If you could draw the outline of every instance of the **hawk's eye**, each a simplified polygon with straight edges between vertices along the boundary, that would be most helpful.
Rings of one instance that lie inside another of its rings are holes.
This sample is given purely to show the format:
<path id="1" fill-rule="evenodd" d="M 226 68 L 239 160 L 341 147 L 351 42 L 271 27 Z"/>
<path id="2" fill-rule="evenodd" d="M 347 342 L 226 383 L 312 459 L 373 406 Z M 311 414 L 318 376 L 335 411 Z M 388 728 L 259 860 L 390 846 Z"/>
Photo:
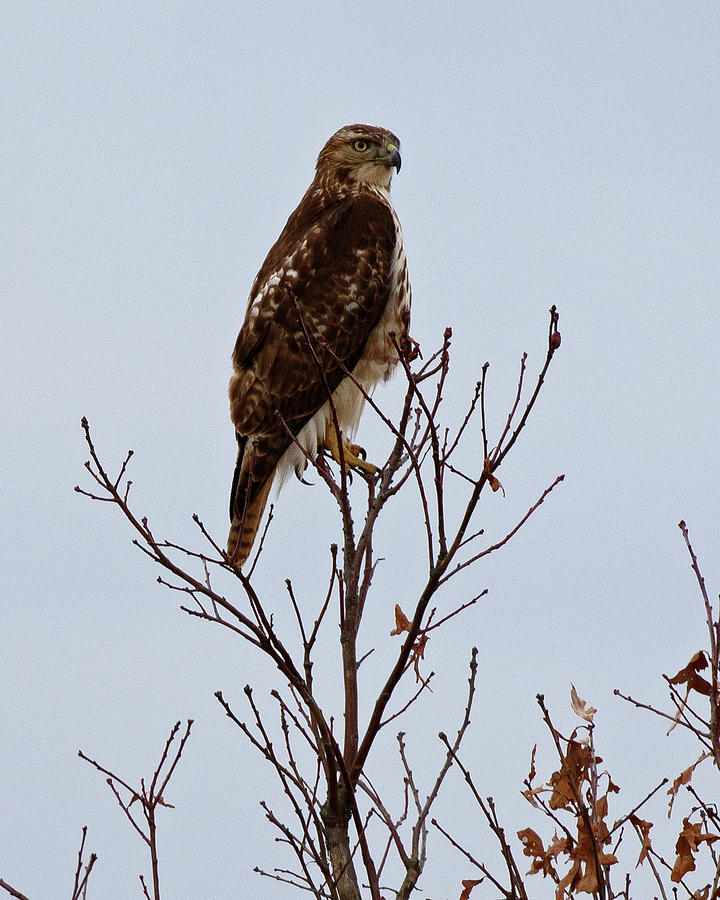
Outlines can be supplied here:
<path id="1" fill-rule="evenodd" d="M 352 146 L 355 150 L 359 152 L 363 152 L 367 150 L 369 145 L 366 140 L 359 139 L 359 140 L 354 141 Z"/>

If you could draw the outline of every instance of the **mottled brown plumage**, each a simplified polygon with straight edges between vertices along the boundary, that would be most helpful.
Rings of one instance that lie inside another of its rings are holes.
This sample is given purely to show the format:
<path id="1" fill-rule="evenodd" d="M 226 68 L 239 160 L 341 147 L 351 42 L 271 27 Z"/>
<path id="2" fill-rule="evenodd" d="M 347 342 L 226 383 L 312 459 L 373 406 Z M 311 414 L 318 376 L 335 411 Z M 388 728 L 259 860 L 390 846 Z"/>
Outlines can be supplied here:
<path id="1" fill-rule="evenodd" d="M 312 458 L 323 445 L 331 415 L 327 390 L 331 392 L 341 431 L 346 439 L 354 437 L 365 398 L 345 372 L 349 370 L 368 392 L 389 375 L 398 361 L 393 338 L 404 340 L 409 325 L 410 293 L 401 229 L 390 200 L 389 189 L 393 168 L 400 168 L 399 141 L 391 132 L 372 126 L 352 124 L 333 134 L 318 156 L 315 178 L 269 253 L 253 284 L 243 325 L 233 352 L 234 373 L 229 386 L 231 413 L 239 446 L 230 502 L 231 527 L 228 542 L 228 557 L 239 567 L 247 559 L 276 473 L 282 479 L 293 469 L 300 475 L 308 461 L 288 433 L 288 429 Z"/>

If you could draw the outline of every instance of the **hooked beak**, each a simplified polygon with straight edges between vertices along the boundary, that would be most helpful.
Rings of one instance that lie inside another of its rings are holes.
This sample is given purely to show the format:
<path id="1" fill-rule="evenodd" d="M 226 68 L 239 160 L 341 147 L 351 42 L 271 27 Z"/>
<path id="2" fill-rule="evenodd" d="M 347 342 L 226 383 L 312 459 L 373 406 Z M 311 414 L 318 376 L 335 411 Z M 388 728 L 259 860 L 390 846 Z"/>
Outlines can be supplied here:
<path id="1" fill-rule="evenodd" d="M 395 168 L 398 174 L 400 171 L 402 162 L 400 153 L 397 147 L 390 143 L 387 147 L 386 164 L 391 167 Z"/>

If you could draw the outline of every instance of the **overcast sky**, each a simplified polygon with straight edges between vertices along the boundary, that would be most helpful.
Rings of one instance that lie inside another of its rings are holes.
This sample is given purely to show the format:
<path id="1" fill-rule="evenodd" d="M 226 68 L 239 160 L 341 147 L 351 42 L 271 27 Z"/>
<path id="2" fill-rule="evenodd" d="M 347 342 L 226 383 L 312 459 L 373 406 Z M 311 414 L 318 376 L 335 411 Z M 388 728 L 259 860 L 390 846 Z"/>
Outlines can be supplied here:
<path id="1" fill-rule="evenodd" d="M 507 493 L 486 498 L 477 522 L 492 542 L 563 472 L 567 478 L 515 540 L 438 600 L 447 610 L 487 586 L 488 598 L 430 642 L 427 665 L 438 673 L 434 691 L 405 725 L 418 770 L 442 757 L 435 733 L 456 729 L 470 646 L 479 646 L 481 691 L 464 755 L 482 791 L 495 797 L 509 832 L 544 825 L 519 795 L 535 741 L 548 776 L 554 762 L 534 698 L 542 690 L 559 726 L 570 732 L 569 683 L 596 708 L 598 749 L 623 791 L 614 812 L 630 809 L 664 774 L 673 777 L 695 758 L 693 745 L 612 697 L 614 687 L 659 703 L 663 673 L 677 672 L 705 641 L 702 610 L 676 522 L 687 519 L 711 592 L 717 593 L 720 490 L 719 245 L 720 11 L 716 3 L 660 2 L 277 3 L 45 2 L 5 0 L 0 58 L 2 183 L 0 248 L 3 436 L 0 445 L 1 558 L 5 574 L 0 662 L 0 875 L 34 899 L 69 897 L 81 826 L 89 826 L 88 848 L 99 854 L 89 896 L 111 900 L 139 896 L 138 872 L 150 872 L 143 850 L 99 774 L 76 757 L 79 748 L 133 781 L 151 773 L 172 723 L 192 716 L 196 723 L 161 821 L 161 877 L 168 899 L 292 895 L 251 872 L 283 862 L 258 802 L 280 803 L 279 787 L 212 697 L 217 688 L 242 711 L 242 685 L 252 682 L 259 696 L 280 685 L 272 669 L 232 636 L 186 617 L 138 550 L 117 510 L 73 494 L 76 482 L 89 487 L 80 418 L 88 416 L 99 450 L 111 468 L 132 448 L 133 501 L 161 536 L 197 544 L 193 512 L 223 541 L 235 449 L 226 393 L 232 349 L 254 274 L 312 177 L 316 153 L 334 130 L 353 121 L 384 125 L 402 138 L 403 167 L 392 190 L 404 230 L 414 297 L 412 334 L 427 351 L 438 345 L 446 324 L 454 327 L 453 374 L 447 391 L 448 421 L 458 421 L 486 359 L 491 428 L 500 431 L 524 349 L 535 372 L 544 358 L 548 307 L 558 304 L 563 341 L 530 426 L 499 475 Z M 290 484 L 282 494 L 256 582 L 284 620 L 284 578 L 313 604 L 324 584 L 327 547 L 338 536 L 335 509 L 324 488 Z M 378 677 L 395 646 L 389 636 L 395 599 L 412 598 L 424 544 L 409 519 L 418 509 L 410 491 L 379 529 L 383 562 L 367 625 Z M 422 897 L 455 898 L 472 870 L 433 834 Z M 482 856 L 493 846 L 455 777 L 437 814 Z M 387 439 L 368 416 L 360 435 L 371 459 Z M 399 384 L 377 392 L 389 412 L 399 409 Z M 397 765 L 372 758 L 375 774 Z M 536 882 L 537 897 L 552 895 L 551 885 Z M 339 677 L 329 656 L 324 677 Z M 662 819 L 660 803 L 645 818 Z"/>

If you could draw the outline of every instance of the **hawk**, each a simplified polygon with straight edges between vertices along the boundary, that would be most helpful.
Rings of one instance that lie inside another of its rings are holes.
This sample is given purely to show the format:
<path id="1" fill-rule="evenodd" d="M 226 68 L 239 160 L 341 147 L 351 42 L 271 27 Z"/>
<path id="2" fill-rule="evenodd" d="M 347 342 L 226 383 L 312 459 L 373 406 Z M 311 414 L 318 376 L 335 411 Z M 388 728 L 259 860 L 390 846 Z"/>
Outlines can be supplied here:
<path id="1" fill-rule="evenodd" d="M 368 393 L 391 374 L 398 361 L 398 346 L 406 353 L 415 345 L 408 335 L 411 295 L 401 228 L 389 194 L 393 170 L 401 171 L 400 140 L 381 127 L 357 124 L 341 128 L 327 142 L 318 156 L 314 179 L 269 252 L 252 286 L 245 316 L 233 353 L 234 372 L 229 385 L 230 408 L 239 448 L 231 491 L 228 557 L 239 568 L 248 558 L 274 479 L 281 485 L 292 470 L 300 477 L 308 462 L 325 446 L 339 462 L 338 440 L 329 400 L 331 396 L 343 442 L 345 464 L 375 470 L 359 458 L 359 448 L 345 442 L 355 437 L 365 400 L 355 381 Z"/>

